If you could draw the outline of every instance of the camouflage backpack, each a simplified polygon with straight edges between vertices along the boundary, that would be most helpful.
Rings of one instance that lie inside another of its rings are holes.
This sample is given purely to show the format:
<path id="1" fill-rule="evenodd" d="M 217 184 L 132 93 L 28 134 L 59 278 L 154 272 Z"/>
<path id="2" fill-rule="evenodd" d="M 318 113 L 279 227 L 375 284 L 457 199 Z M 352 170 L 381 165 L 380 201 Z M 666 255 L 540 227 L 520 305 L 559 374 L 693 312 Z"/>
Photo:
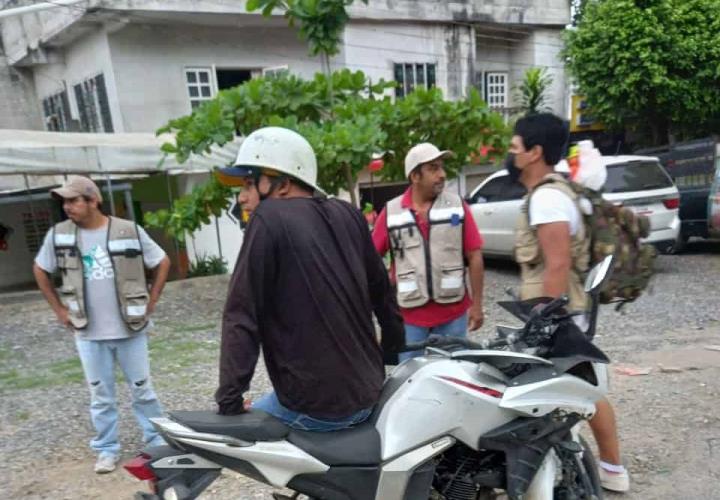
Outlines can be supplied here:
<path id="1" fill-rule="evenodd" d="M 589 215 L 581 211 L 588 234 L 591 239 L 590 250 L 590 267 L 612 254 L 615 258 L 612 273 L 603 286 L 599 297 L 600 303 L 620 303 L 618 308 L 625 303 L 634 301 L 647 288 L 654 271 L 655 248 L 650 245 L 642 243 L 641 239 L 647 237 L 650 231 L 650 222 L 648 217 L 637 214 L 627 207 L 617 206 L 603 198 L 600 192 L 589 189 L 572 181 L 567 182 L 580 199 L 585 198 L 592 206 L 592 214 Z"/>

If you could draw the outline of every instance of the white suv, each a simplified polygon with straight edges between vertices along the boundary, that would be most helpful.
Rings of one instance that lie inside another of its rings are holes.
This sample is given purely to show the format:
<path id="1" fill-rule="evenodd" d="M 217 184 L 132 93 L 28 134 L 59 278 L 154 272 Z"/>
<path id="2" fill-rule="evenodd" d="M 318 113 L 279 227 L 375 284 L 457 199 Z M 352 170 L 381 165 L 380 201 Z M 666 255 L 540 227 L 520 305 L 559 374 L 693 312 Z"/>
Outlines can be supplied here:
<path id="1" fill-rule="evenodd" d="M 662 252 L 671 252 L 680 230 L 679 207 L 679 192 L 672 180 L 656 158 L 643 156 L 603 156 L 602 160 L 608 172 L 607 180 L 604 186 L 603 196 L 606 200 L 629 207 L 636 212 L 649 217 L 651 224 L 651 233 L 645 241 L 654 245 Z M 483 252 L 487 256 L 512 257 L 513 253 L 515 236 L 522 200 L 527 192 L 523 185 L 511 181 L 504 169 L 491 175 L 468 196 L 468 202 L 479 230 L 485 241 Z"/>

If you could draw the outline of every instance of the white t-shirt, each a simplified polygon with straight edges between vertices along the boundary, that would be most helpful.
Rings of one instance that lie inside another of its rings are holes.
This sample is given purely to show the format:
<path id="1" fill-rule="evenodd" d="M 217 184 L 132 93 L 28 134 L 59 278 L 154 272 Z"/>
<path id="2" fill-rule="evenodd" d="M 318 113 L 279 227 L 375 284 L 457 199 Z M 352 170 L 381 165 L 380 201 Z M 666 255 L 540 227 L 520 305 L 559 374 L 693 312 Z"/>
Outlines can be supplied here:
<path id="1" fill-rule="evenodd" d="M 575 202 L 566 194 L 557 189 L 540 187 L 536 190 L 531 197 L 528 211 L 529 213 L 530 225 L 534 227 L 539 225 L 557 222 L 567 222 L 569 226 L 571 236 L 576 235 L 582 222 L 582 215 Z M 589 328 L 589 319 L 587 314 L 573 316 L 574 323 L 584 332 Z M 591 206 L 588 202 L 582 209 L 592 211 Z M 581 200 L 581 203 L 588 200 Z"/>
<path id="2" fill-rule="evenodd" d="M 580 212 L 576 204 L 568 195 L 557 189 L 540 187 L 535 191 L 530 199 L 529 210 L 529 215 L 530 225 L 534 227 L 539 225 L 557 222 L 568 222 L 571 236 L 574 236 L 578 232 L 582 219 Z"/>
<path id="3" fill-rule="evenodd" d="M 86 286 L 85 302 L 87 307 L 88 325 L 85 329 L 75 331 L 81 338 L 87 340 L 105 340 L 127 338 L 132 335 L 121 316 L 117 298 L 113 267 L 107 249 L 107 226 L 93 230 L 80 229 L 79 233 L 84 275 Z M 138 226 L 139 237 L 142 247 L 144 264 L 148 268 L 155 268 L 166 255 L 163 249 L 148 236 L 144 229 Z M 51 229 L 47 234 L 34 262 L 46 272 L 52 273 L 57 270 L 57 266 L 53 240 L 54 231 Z"/>

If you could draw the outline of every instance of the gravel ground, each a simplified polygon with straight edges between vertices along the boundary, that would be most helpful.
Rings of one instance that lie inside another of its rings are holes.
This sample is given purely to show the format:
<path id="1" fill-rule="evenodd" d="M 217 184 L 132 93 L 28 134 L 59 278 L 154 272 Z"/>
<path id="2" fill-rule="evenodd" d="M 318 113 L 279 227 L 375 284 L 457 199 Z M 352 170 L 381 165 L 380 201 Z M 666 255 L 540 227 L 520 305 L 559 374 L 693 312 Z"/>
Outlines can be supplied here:
<path id="1" fill-rule="evenodd" d="M 685 256 L 660 256 L 653 290 L 619 314 L 607 307 L 601 311 L 598 342 L 617 366 L 652 367 L 650 375 L 634 377 L 613 374 L 612 398 L 616 405 L 625 460 L 634 477 L 633 491 L 625 499 L 720 499 L 720 465 L 720 418 L 717 401 L 720 393 L 720 353 L 703 348 L 708 345 L 720 345 L 720 291 L 720 243 L 693 243 Z M 0 461 L 3 465 L 2 498 L 128 498 L 143 486 L 122 471 L 100 477 L 92 473 L 93 456 L 87 445 L 92 436 L 88 413 L 89 398 L 70 334 L 56 325 L 51 311 L 37 293 L 0 295 Z M 220 314 L 227 287 L 227 277 L 212 277 L 169 283 L 157 311 L 151 342 L 152 369 L 155 387 L 166 410 L 213 408 L 212 395 L 216 385 Z M 493 303 L 505 298 L 504 289 L 518 285 L 516 268 L 508 263 L 490 261 L 486 275 L 486 325 L 479 334 L 490 335 L 495 324 L 512 320 Z M 225 473 L 202 498 L 270 499 L 270 489 L 232 473 Z M 142 445 L 130 408 L 128 393 L 119 389 L 123 458 L 131 458 Z M 261 363 L 251 389 L 250 398 L 266 392 L 271 387 Z"/>

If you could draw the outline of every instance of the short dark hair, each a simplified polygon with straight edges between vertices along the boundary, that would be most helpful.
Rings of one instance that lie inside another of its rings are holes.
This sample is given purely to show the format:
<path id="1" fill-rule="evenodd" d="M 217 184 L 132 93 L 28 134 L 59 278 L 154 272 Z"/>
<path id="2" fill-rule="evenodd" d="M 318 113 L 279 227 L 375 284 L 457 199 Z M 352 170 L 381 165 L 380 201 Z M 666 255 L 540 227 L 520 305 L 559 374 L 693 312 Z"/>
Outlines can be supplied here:
<path id="1" fill-rule="evenodd" d="M 514 129 L 514 134 L 522 138 L 525 149 L 528 150 L 537 145 L 542 147 L 544 160 L 548 165 L 553 166 L 557 164 L 564 154 L 568 146 L 569 132 L 566 122 L 554 114 L 548 113 L 539 113 L 524 116 L 516 122 Z"/>

